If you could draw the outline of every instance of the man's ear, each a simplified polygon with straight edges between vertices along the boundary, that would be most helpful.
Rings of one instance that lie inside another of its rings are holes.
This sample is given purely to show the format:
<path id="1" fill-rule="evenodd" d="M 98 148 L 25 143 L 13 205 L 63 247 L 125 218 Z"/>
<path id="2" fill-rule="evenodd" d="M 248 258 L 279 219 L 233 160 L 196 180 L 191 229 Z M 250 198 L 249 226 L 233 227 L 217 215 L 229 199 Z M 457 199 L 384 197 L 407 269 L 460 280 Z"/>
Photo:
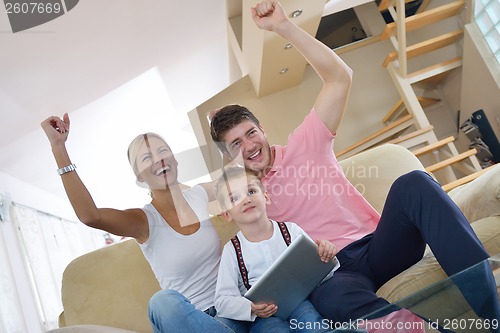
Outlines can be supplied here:
<path id="1" fill-rule="evenodd" d="M 230 213 L 226 211 L 222 211 L 221 214 L 226 220 L 227 222 L 231 222 L 232 220 L 231 214 Z"/>
<path id="2" fill-rule="evenodd" d="M 265 135 L 266 135 L 265 131 L 262 125 L 260 123 L 258 126 L 263 133 Z"/>

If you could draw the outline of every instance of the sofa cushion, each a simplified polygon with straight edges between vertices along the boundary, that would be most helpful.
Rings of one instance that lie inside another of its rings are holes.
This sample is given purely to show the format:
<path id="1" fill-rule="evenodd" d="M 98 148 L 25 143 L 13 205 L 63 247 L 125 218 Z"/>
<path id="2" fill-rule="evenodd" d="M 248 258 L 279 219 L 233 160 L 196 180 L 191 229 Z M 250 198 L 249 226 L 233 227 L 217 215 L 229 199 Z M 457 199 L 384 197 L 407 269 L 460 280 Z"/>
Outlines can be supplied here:
<path id="1" fill-rule="evenodd" d="M 471 222 L 490 216 L 500 216 L 500 163 L 474 180 L 468 183 L 454 189 L 448 192 L 449 195 L 459 207 L 470 222 Z"/>
<path id="2" fill-rule="evenodd" d="M 384 298 L 390 302 L 394 302 L 400 299 L 416 292 L 430 285 L 446 278 L 447 276 L 431 252 L 428 252 L 419 262 L 390 280 L 377 291 L 377 295 Z M 487 252 L 492 256 L 500 253 L 500 216 L 495 217 L 489 217 L 475 222 L 471 224 L 474 231 L 483 244 Z"/>

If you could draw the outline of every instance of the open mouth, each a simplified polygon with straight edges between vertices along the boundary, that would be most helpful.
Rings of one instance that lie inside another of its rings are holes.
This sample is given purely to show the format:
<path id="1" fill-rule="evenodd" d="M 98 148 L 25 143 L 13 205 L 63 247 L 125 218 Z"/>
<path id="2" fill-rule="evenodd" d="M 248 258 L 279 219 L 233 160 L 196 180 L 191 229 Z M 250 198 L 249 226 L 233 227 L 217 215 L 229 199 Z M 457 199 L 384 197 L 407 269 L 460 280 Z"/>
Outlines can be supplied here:
<path id="1" fill-rule="evenodd" d="M 261 151 L 263 150 L 260 149 L 258 150 L 254 153 L 248 156 L 247 159 L 252 160 L 256 159 L 261 155 Z"/>
<path id="2" fill-rule="evenodd" d="M 171 169 L 170 165 L 168 165 L 166 166 L 161 168 L 155 171 L 155 175 L 158 176 L 159 176 L 163 174 L 167 174 Z"/>

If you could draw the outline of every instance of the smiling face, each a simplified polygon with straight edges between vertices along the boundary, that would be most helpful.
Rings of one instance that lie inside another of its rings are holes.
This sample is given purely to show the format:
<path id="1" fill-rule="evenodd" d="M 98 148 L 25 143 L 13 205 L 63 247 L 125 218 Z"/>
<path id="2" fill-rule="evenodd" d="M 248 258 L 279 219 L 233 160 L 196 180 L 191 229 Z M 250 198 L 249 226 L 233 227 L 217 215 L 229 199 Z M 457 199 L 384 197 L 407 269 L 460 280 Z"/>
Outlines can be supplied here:
<path id="1" fill-rule="evenodd" d="M 269 198 L 267 194 L 264 190 L 262 184 L 256 175 L 245 172 L 243 168 L 234 168 L 240 169 L 239 173 L 233 173 L 228 175 L 227 179 L 220 181 L 217 185 L 217 197 L 223 210 L 222 215 L 229 221 L 233 220 L 240 226 L 245 224 L 254 223 L 260 220 L 267 220 L 266 210 L 266 206 L 269 202 Z"/>
<path id="2" fill-rule="evenodd" d="M 234 160 L 240 153 L 246 168 L 265 174 L 271 163 L 271 152 L 269 144 L 262 128 L 249 120 L 246 120 L 241 122 L 226 132 L 222 138 L 229 158 Z"/>
<path id="3" fill-rule="evenodd" d="M 142 138 L 138 137 L 137 147 L 134 152 L 135 160 L 132 161 L 135 173 L 136 173 L 138 182 L 146 183 L 152 189 L 164 189 L 169 187 L 170 185 L 177 184 L 177 162 L 168 144 L 159 136 L 151 134 L 145 134 Z"/>

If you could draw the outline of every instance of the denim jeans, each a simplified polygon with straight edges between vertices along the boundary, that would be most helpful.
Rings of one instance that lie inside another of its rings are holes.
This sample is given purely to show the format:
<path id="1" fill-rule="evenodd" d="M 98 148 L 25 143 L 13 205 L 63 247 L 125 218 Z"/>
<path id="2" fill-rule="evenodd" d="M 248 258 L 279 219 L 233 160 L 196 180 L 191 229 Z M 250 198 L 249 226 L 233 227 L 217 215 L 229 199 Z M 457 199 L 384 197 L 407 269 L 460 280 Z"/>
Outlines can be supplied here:
<path id="1" fill-rule="evenodd" d="M 337 255 L 341 265 L 334 275 L 315 289 L 311 296 L 312 303 L 324 317 L 340 323 L 349 322 L 387 306 L 388 302 L 375 294 L 376 290 L 391 278 L 418 262 L 423 256 L 426 244 L 429 244 L 436 258 L 446 273 L 451 275 L 474 265 L 488 258 L 488 254 L 458 207 L 431 176 L 421 171 L 413 171 L 398 178 L 389 191 L 379 223 L 374 233 L 350 244 L 341 250 Z M 472 291 L 464 287 L 464 281 L 458 281 L 457 285 L 471 306 L 480 317 L 491 320 L 500 318 L 496 287 L 491 271 L 478 269 L 475 278 L 477 289 Z"/>
<path id="2" fill-rule="evenodd" d="M 150 300 L 148 306 L 148 314 L 154 333 L 193 333 L 197 332 L 230 333 L 243 333 L 248 331 L 247 328 L 248 323 L 223 318 L 213 317 L 203 311 L 197 310 L 191 302 L 181 294 L 174 290 L 161 290 L 154 294 Z"/>
<path id="3" fill-rule="evenodd" d="M 331 331 L 327 321 L 319 314 L 310 302 L 311 301 L 306 300 L 299 305 L 292 313 L 288 320 L 283 320 L 277 317 L 260 318 L 256 318 L 251 327 L 250 333 L 262 333 L 269 332 L 286 333 L 290 332 L 303 333 L 318 333 Z"/>

